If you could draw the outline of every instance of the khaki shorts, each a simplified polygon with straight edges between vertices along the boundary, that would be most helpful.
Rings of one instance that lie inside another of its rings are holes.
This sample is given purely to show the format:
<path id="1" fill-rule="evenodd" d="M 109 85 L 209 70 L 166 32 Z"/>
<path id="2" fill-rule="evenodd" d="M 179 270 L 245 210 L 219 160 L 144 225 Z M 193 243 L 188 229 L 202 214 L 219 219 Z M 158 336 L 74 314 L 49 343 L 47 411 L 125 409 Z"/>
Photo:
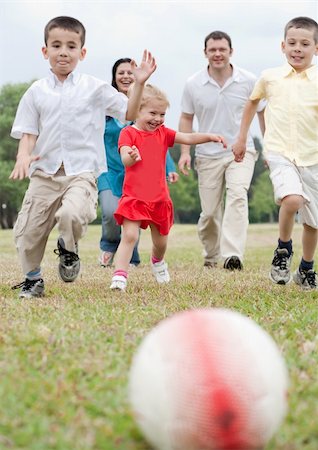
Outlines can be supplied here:
<path id="1" fill-rule="evenodd" d="M 300 223 L 306 224 L 314 228 L 318 229 L 318 164 L 306 167 L 301 167 L 297 166 L 292 162 L 280 155 L 269 154 L 266 159 L 270 169 L 270 177 L 273 185 L 275 202 L 280 205 L 283 198 L 289 195 L 298 195 L 304 197 L 304 206 L 298 211 L 298 219 Z"/>

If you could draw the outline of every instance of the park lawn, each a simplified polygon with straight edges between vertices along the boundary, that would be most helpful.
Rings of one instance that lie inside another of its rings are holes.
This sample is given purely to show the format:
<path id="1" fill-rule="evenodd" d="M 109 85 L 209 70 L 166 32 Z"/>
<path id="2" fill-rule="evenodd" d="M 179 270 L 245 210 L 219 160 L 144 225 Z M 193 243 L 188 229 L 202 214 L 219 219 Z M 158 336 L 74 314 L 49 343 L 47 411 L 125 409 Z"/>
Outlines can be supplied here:
<path id="1" fill-rule="evenodd" d="M 149 448 L 134 423 L 127 400 L 127 381 L 132 357 L 143 336 L 160 320 L 180 310 L 202 307 L 226 307 L 240 312 L 252 318 L 273 336 L 284 354 L 290 374 L 289 412 L 282 426 L 265 450 L 318 450 L 318 444 L 318 292 L 303 292 L 296 285 L 280 286 L 272 284 L 267 277 L 277 237 L 277 225 L 250 225 L 243 272 L 228 272 L 220 268 L 213 270 L 203 269 L 201 251 L 195 225 L 175 225 L 170 235 L 167 255 L 172 281 L 168 286 L 158 286 L 152 277 L 148 261 L 151 246 L 149 231 L 142 232 L 140 244 L 142 263 L 140 267 L 131 270 L 126 294 L 109 291 L 112 270 L 98 267 L 100 226 L 90 226 L 87 234 L 80 244 L 82 269 L 80 277 L 75 283 L 65 284 L 57 277 L 57 258 L 53 251 L 56 245 L 57 231 L 53 230 L 48 243 L 43 265 L 46 288 L 46 298 L 19 301 L 17 291 L 12 291 L 11 286 L 23 280 L 12 240 L 12 230 L 0 230 L 1 271 L 0 306 L 0 449 L 55 450 L 145 450 Z M 294 254 L 293 269 L 297 266 L 300 256 L 301 227 L 296 226 L 294 236 Z"/>

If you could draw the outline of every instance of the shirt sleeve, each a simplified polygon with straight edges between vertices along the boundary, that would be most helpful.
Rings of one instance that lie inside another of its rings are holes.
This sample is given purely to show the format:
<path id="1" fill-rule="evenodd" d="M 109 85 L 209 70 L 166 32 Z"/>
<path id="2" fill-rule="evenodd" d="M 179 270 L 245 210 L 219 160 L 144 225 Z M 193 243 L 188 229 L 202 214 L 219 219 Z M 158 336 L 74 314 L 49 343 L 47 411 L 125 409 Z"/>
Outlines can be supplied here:
<path id="1" fill-rule="evenodd" d="M 119 92 L 112 86 L 105 82 L 104 92 L 105 98 L 105 105 L 106 109 L 104 115 L 113 117 L 119 120 L 120 122 L 125 123 L 126 121 L 126 116 L 128 101 L 128 97 L 124 94 Z"/>
<path id="2" fill-rule="evenodd" d="M 120 148 L 123 146 L 127 146 L 131 147 L 133 144 L 133 138 L 131 132 L 131 127 L 127 127 L 123 129 L 122 130 L 119 135 L 118 144 L 118 150 L 120 153 Z"/>
<path id="3" fill-rule="evenodd" d="M 266 98 L 266 94 L 265 81 L 263 77 L 261 77 L 256 83 L 252 92 L 249 98 L 251 100 L 259 100 L 264 99 Z"/>
<path id="4" fill-rule="evenodd" d="M 187 82 L 184 88 L 181 101 L 181 110 L 183 113 L 190 114 L 194 114 L 195 111 L 193 103 L 192 96 L 190 90 L 189 83 Z"/>
<path id="5" fill-rule="evenodd" d="M 176 133 L 176 131 L 165 127 L 166 137 L 167 147 L 173 147 L 174 145 Z"/>
<path id="6" fill-rule="evenodd" d="M 21 139 L 24 133 L 39 136 L 39 114 L 36 107 L 34 97 L 34 93 L 31 86 L 25 93 L 21 99 L 19 103 L 17 111 L 11 132 L 11 137 L 17 139 Z"/>

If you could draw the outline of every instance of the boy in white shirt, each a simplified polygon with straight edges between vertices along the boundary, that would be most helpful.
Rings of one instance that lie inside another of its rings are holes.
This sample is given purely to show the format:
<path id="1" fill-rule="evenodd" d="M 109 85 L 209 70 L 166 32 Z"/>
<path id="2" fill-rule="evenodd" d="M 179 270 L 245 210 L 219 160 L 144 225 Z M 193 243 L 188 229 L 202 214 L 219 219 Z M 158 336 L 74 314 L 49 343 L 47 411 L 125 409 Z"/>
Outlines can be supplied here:
<path id="1" fill-rule="evenodd" d="M 132 60 L 132 69 L 135 79 L 135 86 L 129 99 L 107 83 L 88 75 L 81 74 L 75 71 L 78 62 L 85 58 L 85 29 L 81 22 L 71 17 L 61 16 L 53 19 L 46 25 L 44 33 L 45 45 L 42 50 L 45 59 L 49 60 L 51 71 L 48 77 L 34 82 L 21 99 L 11 133 L 12 137 L 20 139 L 16 164 L 10 176 L 11 179 L 22 179 L 29 175 L 30 181 L 14 230 L 15 241 L 26 280 L 13 288 L 22 287 L 19 296 L 23 298 L 39 297 L 44 294 L 44 283 L 41 272 L 41 263 L 48 237 L 56 223 L 60 232 L 56 252 L 59 257 L 59 274 L 63 281 L 72 282 L 77 278 L 80 268 L 80 262 L 78 254 L 78 241 L 86 232 L 88 224 L 96 218 L 97 193 L 95 179 L 101 173 L 107 170 L 103 139 L 105 116 L 113 116 L 121 121 L 134 120 L 138 112 L 144 84 L 156 68 L 155 60 L 148 51 L 144 51 L 142 62 L 138 68 Z"/>
<path id="2" fill-rule="evenodd" d="M 244 109 L 239 137 L 233 148 L 236 161 L 242 161 L 245 155 L 246 143 L 246 135 L 260 99 L 266 98 L 268 102 L 265 113 L 264 154 L 268 163 L 276 202 L 280 205 L 279 218 L 279 234 L 278 245 L 274 252 L 269 278 L 275 283 L 285 285 L 291 281 L 290 268 L 293 254 L 291 237 L 296 214 L 298 210 L 300 220 L 303 225 L 302 247 L 303 253 L 299 266 L 293 276 L 294 282 L 304 289 L 317 289 L 317 278 L 314 268 L 314 257 L 318 236 L 318 78 L 317 67 L 312 64 L 313 57 L 318 55 L 318 23 L 309 17 L 296 17 L 286 24 L 282 50 L 288 62 L 284 66 L 265 70 L 256 85 Z"/>

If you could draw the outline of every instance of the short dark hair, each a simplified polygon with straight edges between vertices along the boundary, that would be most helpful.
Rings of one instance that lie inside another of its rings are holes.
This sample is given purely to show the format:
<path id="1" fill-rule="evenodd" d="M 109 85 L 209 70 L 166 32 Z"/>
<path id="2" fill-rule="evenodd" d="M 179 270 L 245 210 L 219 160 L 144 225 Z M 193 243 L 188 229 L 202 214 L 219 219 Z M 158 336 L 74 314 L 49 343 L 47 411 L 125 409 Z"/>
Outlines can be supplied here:
<path id="1" fill-rule="evenodd" d="M 85 36 L 86 32 L 85 28 L 81 22 L 74 18 L 66 16 L 60 16 L 52 19 L 48 22 L 44 30 L 44 37 L 45 45 L 47 45 L 48 37 L 51 30 L 55 28 L 59 28 L 75 32 L 80 35 L 81 43 L 81 47 L 83 47 L 85 43 Z"/>
<path id="2" fill-rule="evenodd" d="M 220 31 L 214 31 L 207 35 L 204 41 L 204 49 L 206 49 L 208 40 L 211 39 L 215 40 L 226 39 L 229 45 L 230 49 L 232 49 L 232 42 L 230 37 L 227 33 Z"/>
<path id="3" fill-rule="evenodd" d="M 116 81 L 116 74 L 118 66 L 123 63 L 129 63 L 133 60 L 132 59 L 127 57 L 128 58 L 121 58 L 117 60 L 114 64 L 112 68 L 112 80 L 111 84 L 114 88 L 118 90 L 118 87 Z"/>
<path id="4" fill-rule="evenodd" d="M 284 39 L 286 39 L 286 37 L 287 33 L 290 28 L 301 28 L 314 31 L 314 36 L 315 44 L 317 44 L 318 42 L 318 23 L 314 20 L 313 19 L 308 17 L 301 16 L 293 19 L 289 21 L 285 27 L 284 32 Z"/>

